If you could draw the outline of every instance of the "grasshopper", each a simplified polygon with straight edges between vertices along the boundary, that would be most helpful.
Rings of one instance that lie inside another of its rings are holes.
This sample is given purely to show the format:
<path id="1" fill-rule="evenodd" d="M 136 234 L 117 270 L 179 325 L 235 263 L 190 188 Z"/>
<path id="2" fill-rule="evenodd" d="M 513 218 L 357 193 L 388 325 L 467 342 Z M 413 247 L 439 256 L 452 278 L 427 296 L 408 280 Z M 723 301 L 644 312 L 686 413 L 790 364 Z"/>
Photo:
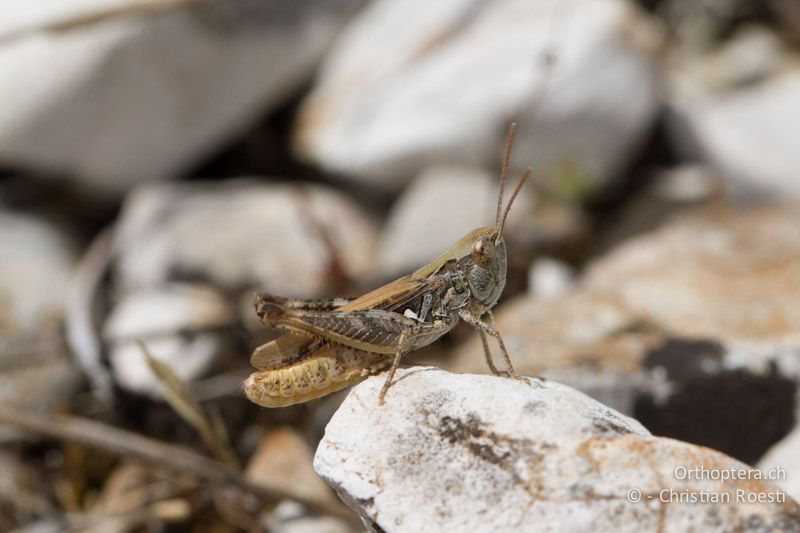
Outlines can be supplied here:
<path id="1" fill-rule="evenodd" d="M 295 300 L 262 293 L 255 294 L 254 305 L 263 324 L 284 331 L 284 335 L 257 348 L 252 355 L 251 364 L 258 369 L 244 383 L 244 391 L 250 400 L 265 407 L 281 407 L 321 397 L 351 385 L 389 367 L 389 371 L 379 397 L 382 405 L 403 355 L 411 351 L 426 346 L 451 330 L 461 320 L 477 329 L 480 334 L 487 363 L 493 375 L 504 375 L 494 366 L 486 335 L 494 337 L 499 345 L 507 375 L 513 379 L 524 380 L 515 370 L 499 332 L 481 319 L 486 315 L 494 322 L 491 310 L 497 302 L 505 285 L 507 265 L 506 248 L 502 235 L 509 209 L 532 169 L 526 169 L 504 209 L 502 204 L 515 128 L 513 122 L 508 133 L 502 168 L 495 226 L 476 228 L 462 238 L 449 250 L 424 267 L 355 299 Z"/>

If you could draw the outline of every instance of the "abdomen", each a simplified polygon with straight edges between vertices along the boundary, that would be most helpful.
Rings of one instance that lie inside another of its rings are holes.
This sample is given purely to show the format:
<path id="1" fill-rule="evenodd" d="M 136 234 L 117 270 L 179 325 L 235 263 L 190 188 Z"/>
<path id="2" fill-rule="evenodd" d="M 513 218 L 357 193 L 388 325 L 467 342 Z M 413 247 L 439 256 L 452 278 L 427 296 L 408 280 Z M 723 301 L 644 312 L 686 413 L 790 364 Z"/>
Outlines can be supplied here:
<path id="1" fill-rule="evenodd" d="M 388 367 L 391 363 L 391 358 L 384 354 L 377 354 L 335 344 L 326 344 L 303 359 L 282 368 L 266 370 L 253 373 L 244 381 L 244 391 L 250 400 L 264 407 L 282 407 L 322 397 L 361 381 L 371 374 Z"/>

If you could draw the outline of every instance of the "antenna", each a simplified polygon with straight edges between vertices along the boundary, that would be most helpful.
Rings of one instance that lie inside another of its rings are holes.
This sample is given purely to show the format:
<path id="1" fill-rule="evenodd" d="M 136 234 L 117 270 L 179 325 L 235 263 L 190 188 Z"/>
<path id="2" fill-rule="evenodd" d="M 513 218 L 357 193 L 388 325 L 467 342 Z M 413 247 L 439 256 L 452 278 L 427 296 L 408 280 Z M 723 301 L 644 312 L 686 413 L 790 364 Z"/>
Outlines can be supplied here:
<path id="1" fill-rule="evenodd" d="M 516 186 L 504 211 L 497 227 L 498 231 L 498 240 L 502 233 L 503 229 L 509 212 L 512 205 L 519 192 L 527 179 L 529 175 L 532 171 L 532 167 L 527 167 L 520 180 Z"/>
<path id="2" fill-rule="evenodd" d="M 517 122 L 512 122 L 509 127 L 503 159 L 500 182 L 499 194 L 497 207 L 496 220 L 496 227 L 500 227 L 501 213 L 505 185 L 506 183 L 514 137 L 517 125 Z"/>

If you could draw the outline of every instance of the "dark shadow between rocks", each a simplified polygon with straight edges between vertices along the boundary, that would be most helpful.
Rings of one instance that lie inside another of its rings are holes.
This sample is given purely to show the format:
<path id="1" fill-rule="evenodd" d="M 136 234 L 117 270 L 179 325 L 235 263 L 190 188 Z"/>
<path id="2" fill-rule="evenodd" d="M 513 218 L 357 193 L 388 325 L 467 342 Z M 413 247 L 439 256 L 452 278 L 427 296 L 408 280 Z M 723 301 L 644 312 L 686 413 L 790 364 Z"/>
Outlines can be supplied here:
<path id="1" fill-rule="evenodd" d="M 681 356 L 680 341 L 670 340 L 665 345 L 649 354 L 644 366 L 653 367 L 669 353 L 670 364 L 664 366 L 674 387 L 673 393 L 663 401 L 659 401 L 649 394 L 639 394 L 634 403 L 634 416 L 655 435 L 669 437 L 717 449 L 748 464 L 753 464 L 775 443 L 787 434 L 795 426 L 795 402 L 798 386 L 796 382 L 779 374 L 774 363 L 767 374 L 755 374 L 744 369 L 708 371 L 703 369 L 703 359 L 707 359 L 706 365 L 718 362 L 721 357 L 720 347 L 714 343 L 703 341 L 684 343 L 683 348 L 691 348 L 695 356 L 690 363 Z"/>

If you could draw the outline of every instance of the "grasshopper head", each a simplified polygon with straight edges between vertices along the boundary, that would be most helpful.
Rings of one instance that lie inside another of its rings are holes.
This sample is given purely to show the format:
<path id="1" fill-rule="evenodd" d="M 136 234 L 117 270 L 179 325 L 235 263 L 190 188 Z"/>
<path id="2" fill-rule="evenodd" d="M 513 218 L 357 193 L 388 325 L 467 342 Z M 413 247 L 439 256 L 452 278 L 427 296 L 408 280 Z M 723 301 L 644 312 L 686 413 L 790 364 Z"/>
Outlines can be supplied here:
<path id="1" fill-rule="evenodd" d="M 474 299 L 488 307 L 494 306 L 505 285 L 506 277 L 506 252 L 505 243 L 493 228 L 482 228 L 485 232 L 474 240 L 469 255 L 471 260 L 466 271 L 466 276 L 471 293 Z"/>

